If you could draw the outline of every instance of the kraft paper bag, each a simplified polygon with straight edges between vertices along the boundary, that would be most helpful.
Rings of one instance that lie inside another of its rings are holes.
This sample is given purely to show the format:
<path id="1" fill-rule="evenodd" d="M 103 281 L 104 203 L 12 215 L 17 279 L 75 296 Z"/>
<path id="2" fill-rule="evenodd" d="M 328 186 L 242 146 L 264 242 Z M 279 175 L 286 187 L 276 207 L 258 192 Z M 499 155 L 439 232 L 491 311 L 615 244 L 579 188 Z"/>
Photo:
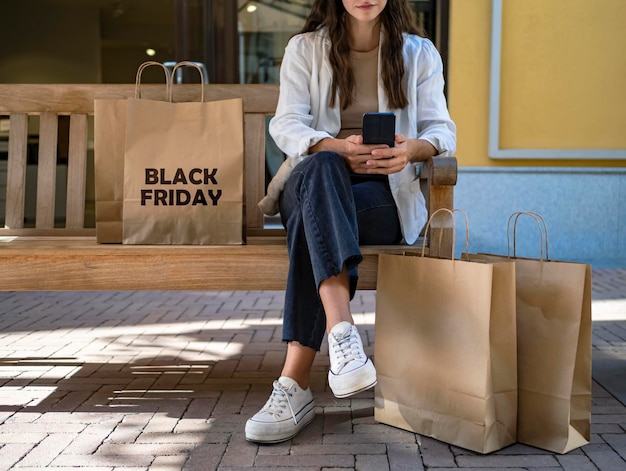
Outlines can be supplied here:
<path id="1" fill-rule="evenodd" d="M 125 147 L 127 104 L 127 99 L 94 99 L 94 145 L 96 236 L 98 243 L 121 243 L 123 238 L 123 216 L 124 155 Z M 139 96 L 139 87 L 142 72 L 149 66 L 159 66 L 165 70 L 165 87 L 166 92 L 170 81 L 169 72 L 162 63 L 150 61 L 144 63 L 138 68 L 136 80 L 136 96 Z"/>
<path id="2" fill-rule="evenodd" d="M 241 98 L 209 102 L 202 98 L 200 102 L 173 103 L 136 99 L 128 99 L 124 173 L 123 244 L 243 244 L 243 103 Z"/>
<path id="3" fill-rule="evenodd" d="M 510 445 L 516 441 L 517 387 L 515 315 L 515 265 L 510 261 L 483 262 L 425 257 L 421 255 L 379 255 L 375 326 L 375 360 L 378 382 L 375 391 L 375 420 L 481 453 L 488 453 Z"/>
<path id="4" fill-rule="evenodd" d="M 591 266 L 587 264 L 549 260 L 547 232 L 544 219 L 535 213 L 514 213 L 515 222 L 520 214 L 531 214 L 545 231 L 545 247 L 539 259 L 520 258 L 505 256 L 482 254 L 470 255 L 472 260 L 514 260 L 516 273 L 516 302 L 518 358 L 518 425 L 517 434 L 519 442 L 558 453 L 565 453 L 589 443 L 591 415 L 591 351 L 592 347 L 591 294 Z"/>

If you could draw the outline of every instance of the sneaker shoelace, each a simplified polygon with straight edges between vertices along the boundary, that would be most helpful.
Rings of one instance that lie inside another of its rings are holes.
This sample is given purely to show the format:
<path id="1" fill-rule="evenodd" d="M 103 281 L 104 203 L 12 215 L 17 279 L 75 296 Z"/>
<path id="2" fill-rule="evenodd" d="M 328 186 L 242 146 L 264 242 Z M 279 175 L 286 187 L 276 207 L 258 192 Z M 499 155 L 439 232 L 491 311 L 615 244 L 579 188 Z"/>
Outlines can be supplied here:
<path id="1" fill-rule="evenodd" d="M 337 374 L 349 363 L 354 360 L 363 361 L 363 353 L 361 349 L 357 338 L 352 329 L 348 332 L 344 332 L 340 337 L 333 335 L 335 341 L 333 344 L 333 348 L 336 358 L 339 360 Z"/>
<path id="2" fill-rule="evenodd" d="M 262 409 L 275 418 L 280 416 L 287 408 L 290 412 L 295 424 L 297 425 L 298 421 L 290 400 L 293 394 L 289 392 L 287 388 L 278 381 L 274 381 L 272 394 Z"/>

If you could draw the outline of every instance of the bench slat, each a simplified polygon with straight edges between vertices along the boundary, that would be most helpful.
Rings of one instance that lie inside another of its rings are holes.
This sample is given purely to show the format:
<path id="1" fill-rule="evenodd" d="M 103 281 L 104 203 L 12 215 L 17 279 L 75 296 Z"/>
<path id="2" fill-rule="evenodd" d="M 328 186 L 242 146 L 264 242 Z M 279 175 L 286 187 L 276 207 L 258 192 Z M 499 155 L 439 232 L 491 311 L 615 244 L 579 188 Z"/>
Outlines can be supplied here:
<path id="1" fill-rule="evenodd" d="M 54 227 L 55 210 L 55 195 L 56 175 L 57 153 L 58 129 L 58 116 L 54 113 L 47 113 L 41 114 L 37 180 L 37 195 L 36 228 L 50 228 Z"/>
<path id="2" fill-rule="evenodd" d="M 244 118 L 245 140 L 245 193 L 246 215 L 246 231 L 263 227 L 263 215 L 258 209 L 257 204 L 263 196 L 265 189 L 261 184 L 265 181 L 265 114 L 246 114 Z"/>
<path id="3" fill-rule="evenodd" d="M 94 114 L 94 99 L 122 99 L 135 96 L 135 84 L 0 84 L 0 114 L 13 113 L 21 113 L 38 114 L 48 112 L 68 115 L 72 113 L 85 114 Z M 245 113 L 274 113 L 278 97 L 278 86 L 270 84 L 205 84 L 205 101 L 234 98 L 243 98 Z M 175 101 L 196 101 L 200 95 L 200 88 L 198 84 L 175 85 Z M 157 84 L 146 84 L 141 86 L 141 97 L 147 99 L 164 100 L 164 86 Z"/>
<path id="4" fill-rule="evenodd" d="M 87 115 L 83 114 L 72 114 L 70 118 L 69 150 L 68 153 L 68 172 L 66 218 L 66 227 L 69 229 L 78 229 L 84 227 L 85 202 L 87 163 L 87 142 L 88 124 Z"/>
<path id="5" fill-rule="evenodd" d="M 7 171 L 6 207 L 5 218 L 5 226 L 11 229 L 19 229 L 24 227 L 25 203 L 25 189 L 27 157 L 28 125 L 28 115 L 19 113 L 11 115 L 10 120 L 9 141 Z"/>

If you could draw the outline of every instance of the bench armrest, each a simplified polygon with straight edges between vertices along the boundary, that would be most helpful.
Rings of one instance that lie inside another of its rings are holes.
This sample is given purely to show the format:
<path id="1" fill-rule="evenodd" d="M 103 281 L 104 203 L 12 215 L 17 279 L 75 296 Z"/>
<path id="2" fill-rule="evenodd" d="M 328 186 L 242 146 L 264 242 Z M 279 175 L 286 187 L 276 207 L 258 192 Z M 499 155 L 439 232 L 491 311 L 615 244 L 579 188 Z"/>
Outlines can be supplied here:
<path id="1" fill-rule="evenodd" d="M 458 171 L 458 166 L 456 157 L 433 157 L 422 163 L 420 174 L 420 178 L 430 180 L 430 185 L 455 185 L 457 181 Z"/>
<path id="2" fill-rule="evenodd" d="M 458 165 L 456 157 L 434 157 L 422 163 L 420 174 L 421 182 L 421 190 L 424 195 L 429 216 L 440 208 L 454 209 L 454 186 L 457 182 L 458 170 Z M 453 227 L 451 218 L 436 218 L 431 224 L 427 242 L 430 256 L 450 258 L 453 250 Z"/>

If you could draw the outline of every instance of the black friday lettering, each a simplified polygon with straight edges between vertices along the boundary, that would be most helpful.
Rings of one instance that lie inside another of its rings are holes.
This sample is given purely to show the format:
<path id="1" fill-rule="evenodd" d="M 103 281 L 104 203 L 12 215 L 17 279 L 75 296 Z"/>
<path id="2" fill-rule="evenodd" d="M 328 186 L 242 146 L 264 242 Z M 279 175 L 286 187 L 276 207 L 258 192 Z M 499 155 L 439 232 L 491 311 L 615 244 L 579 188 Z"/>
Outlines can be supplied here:
<path id="1" fill-rule="evenodd" d="M 140 190 L 142 207 L 148 204 L 168 206 L 202 205 L 206 206 L 210 204 L 216 207 L 222 195 L 222 189 L 208 189 L 198 188 L 194 190 L 180 189 L 157 189 L 147 188 Z M 216 177 L 218 168 L 193 168 L 186 172 L 181 168 L 177 168 L 171 176 L 165 168 L 145 168 L 145 185 L 201 185 L 218 184 Z"/>

